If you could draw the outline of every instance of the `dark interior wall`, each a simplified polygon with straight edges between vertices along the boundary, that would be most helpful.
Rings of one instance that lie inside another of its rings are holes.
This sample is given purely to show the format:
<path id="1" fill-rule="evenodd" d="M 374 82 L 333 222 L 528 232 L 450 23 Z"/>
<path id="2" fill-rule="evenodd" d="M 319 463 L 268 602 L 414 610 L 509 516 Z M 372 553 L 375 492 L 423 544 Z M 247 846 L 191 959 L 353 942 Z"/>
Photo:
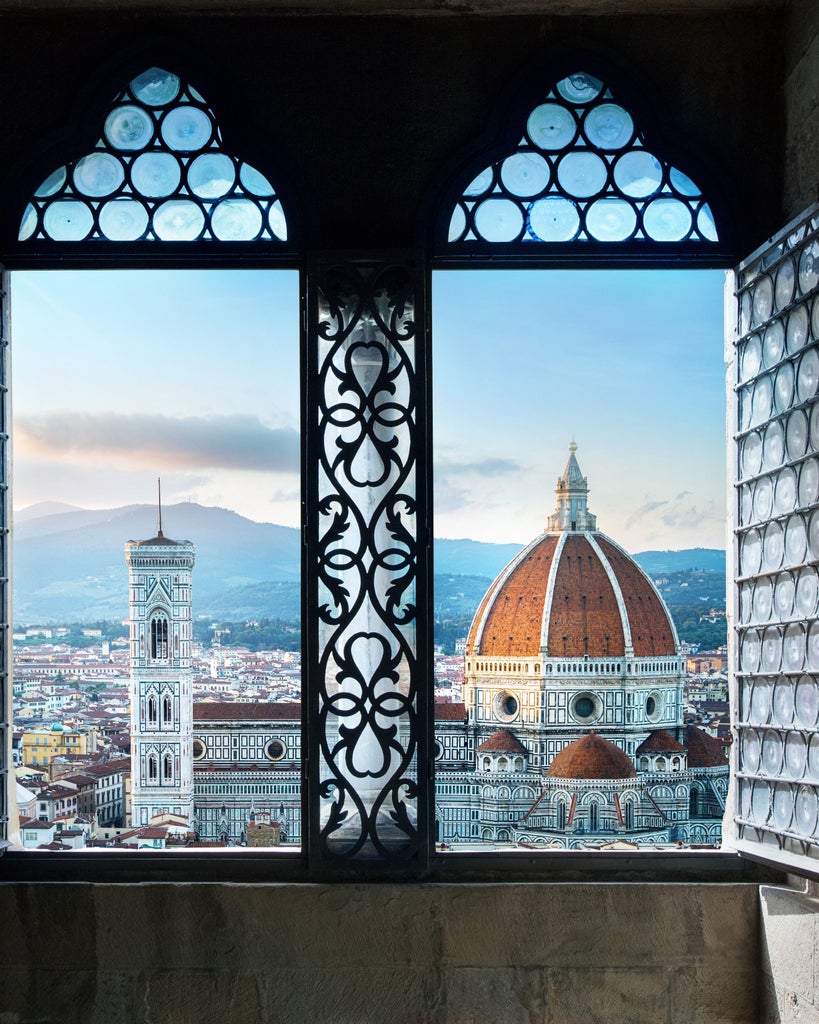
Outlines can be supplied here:
<path id="1" fill-rule="evenodd" d="M 790 6 L 786 26 L 784 91 L 786 135 L 783 223 L 793 219 L 812 203 L 819 200 L 819 5 L 812 0 L 796 0 Z"/>
<path id="2" fill-rule="evenodd" d="M 380 17 L 236 17 L 42 14 L 0 17 L 0 172 L 5 200 L 0 217 L 0 244 L 14 238 L 26 197 L 52 167 L 92 145 L 99 132 L 102 109 L 131 74 L 161 60 L 187 70 L 215 109 L 228 141 L 261 166 L 298 203 L 303 217 L 305 249 L 417 245 L 430 198 L 455 161 L 489 129 L 502 98 L 526 70 L 541 69 L 546 86 L 559 55 L 577 47 L 622 69 L 640 104 L 656 112 L 682 166 L 688 149 L 711 170 L 737 226 L 737 255 L 743 255 L 780 226 L 782 211 L 800 203 L 791 190 L 784 199 L 782 88 L 784 14 L 774 11 L 742 10 L 690 15 L 591 17 L 482 16 Z M 74 116 L 96 106 L 95 116 L 83 126 Z"/>

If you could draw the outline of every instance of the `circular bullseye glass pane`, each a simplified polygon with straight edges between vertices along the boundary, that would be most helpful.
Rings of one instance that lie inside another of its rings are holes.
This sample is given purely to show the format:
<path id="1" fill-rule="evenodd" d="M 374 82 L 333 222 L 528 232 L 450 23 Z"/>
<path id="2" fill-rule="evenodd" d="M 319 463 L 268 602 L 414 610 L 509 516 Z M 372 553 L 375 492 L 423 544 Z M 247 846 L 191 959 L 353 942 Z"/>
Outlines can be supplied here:
<path id="1" fill-rule="evenodd" d="M 748 772 L 753 773 L 757 771 L 759 767 L 760 757 L 760 742 L 758 733 L 752 729 L 743 730 L 742 737 L 742 743 L 743 765 Z"/>
<path id="2" fill-rule="evenodd" d="M 767 821 L 770 804 L 770 796 L 768 787 L 766 783 L 760 780 L 755 780 L 753 784 L 751 802 L 751 816 L 754 821 L 763 824 Z"/>
<path id="3" fill-rule="evenodd" d="M 569 195 L 580 198 L 587 198 L 598 193 L 604 188 L 607 177 L 607 168 L 605 162 L 594 153 L 585 151 L 572 151 L 562 158 L 558 166 L 557 175 L 561 186 Z"/>
<path id="4" fill-rule="evenodd" d="M 649 203 L 645 209 L 643 218 L 644 228 L 648 236 L 655 241 L 678 241 L 683 239 L 689 234 L 692 224 L 692 216 L 691 211 L 687 204 L 675 198 L 658 198 Z"/>
<path id="5" fill-rule="evenodd" d="M 819 691 L 815 682 L 810 676 L 802 675 L 796 686 L 794 699 L 796 720 L 799 727 L 807 729 L 813 729 L 819 715 Z"/>
<path id="6" fill-rule="evenodd" d="M 751 486 L 747 484 L 742 484 L 739 490 L 739 503 L 740 525 L 747 525 L 752 521 L 753 515 L 753 495 Z"/>
<path id="7" fill-rule="evenodd" d="M 144 108 L 134 105 L 123 105 L 113 110 L 106 119 L 104 127 L 104 135 L 113 148 L 125 151 L 133 151 L 145 148 L 150 142 L 153 136 L 153 121 L 150 115 Z"/>
<path id="8" fill-rule="evenodd" d="M 761 654 L 761 667 L 763 672 L 769 673 L 777 671 L 781 665 L 782 655 L 782 637 L 779 628 L 774 626 L 769 626 L 763 631 Z"/>
<path id="9" fill-rule="evenodd" d="M 781 320 L 774 320 L 765 331 L 763 342 L 763 360 L 766 367 L 774 366 L 783 356 L 785 351 L 785 331 Z"/>
<path id="10" fill-rule="evenodd" d="M 798 515 L 794 515 L 789 518 L 786 526 L 785 547 L 787 563 L 791 565 L 800 565 L 805 559 L 807 544 L 807 538 L 804 520 Z"/>
<path id="11" fill-rule="evenodd" d="M 785 573 L 778 576 L 774 590 L 774 606 L 777 616 L 781 619 L 787 618 L 792 613 L 793 607 L 795 585 L 793 577 L 790 573 Z"/>
<path id="12" fill-rule="evenodd" d="M 743 576 L 749 576 L 758 572 L 761 564 L 762 550 L 762 540 L 758 530 L 752 528 L 742 537 L 741 546 L 741 571 Z"/>
<path id="13" fill-rule="evenodd" d="M 763 733 L 762 748 L 762 765 L 766 775 L 775 776 L 780 773 L 783 758 L 784 746 L 781 734 L 772 730 L 768 730 Z"/>
<path id="14" fill-rule="evenodd" d="M 660 162 L 651 154 L 643 150 L 633 150 L 620 157 L 614 165 L 614 180 L 617 187 L 626 195 L 633 198 L 645 198 L 658 191 L 662 183 L 662 168 Z"/>
<path id="15" fill-rule="evenodd" d="M 772 701 L 772 685 L 770 680 L 762 678 L 753 680 L 753 688 L 751 696 L 749 711 L 749 721 L 753 724 L 758 726 L 767 724 L 770 720 Z"/>
<path id="16" fill-rule="evenodd" d="M 799 287 L 803 295 L 809 292 L 819 284 L 819 240 L 814 239 L 802 252 L 799 262 Z"/>
<path id="17" fill-rule="evenodd" d="M 740 381 L 747 381 L 757 373 L 760 368 L 762 361 L 762 343 L 758 335 L 754 334 L 745 342 L 742 348 Z"/>
<path id="18" fill-rule="evenodd" d="M 747 673 L 754 673 L 758 671 L 760 662 L 761 646 L 760 637 L 758 631 L 753 629 L 747 631 L 744 636 L 741 643 L 741 654 L 740 661 L 741 671 Z"/>
<path id="19" fill-rule="evenodd" d="M 501 180 L 506 189 L 514 195 L 522 197 L 529 197 L 537 195 L 546 189 L 549 183 L 550 175 L 550 167 L 544 158 L 538 154 L 521 152 L 507 158 L 501 166 Z"/>
<path id="20" fill-rule="evenodd" d="M 583 104 L 590 102 L 598 96 L 602 89 L 602 82 L 589 74 L 580 72 L 573 74 L 562 80 L 557 85 L 557 93 L 570 103 Z"/>
<path id="21" fill-rule="evenodd" d="M 788 418 L 786 432 L 788 457 L 794 461 L 799 459 L 806 453 L 808 441 L 808 420 L 803 410 L 795 409 Z"/>
<path id="22" fill-rule="evenodd" d="M 753 390 L 752 423 L 758 425 L 767 421 L 770 417 L 773 404 L 773 382 L 770 375 L 765 375 L 755 382 Z"/>
<path id="23" fill-rule="evenodd" d="M 714 218 L 709 205 L 705 203 L 700 209 L 697 218 L 697 227 L 700 233 L 705 240 L 713 242 L 718 241 L 719 237 Z"/>
<path id="24" fill-rule="evenodd" d="M 753 509 L 754 518 L 757 520 L 766 520 L 770 515 L 773 505 L 773 485 L 770 477 L 762 477 L 756 484 L 754 488 Z"/>
<path id="25" fill-rule="evenodd" d="M 280 201 L 276 200 L 270 207 L 268 211 L 268 221 L 272 234 L 277 238 L 281 240 L 287 240 L 287 230 L 286 219 Z"/>
<path id="26" fill-rule="evenodd" d="M 570 111 L 555 103 L 544 103 L 534 109 L 528 119 L 527 124 L 527 132 L 533 144 L 544 150 L 553 151 L 565 148 L 572 142 L 577 132 L 577 121 Z"/>
<path id="27" fill-rule="evenodd" d="M 154 214 L 154 230 L 160 239 L 166 241 L 189 241 L 198 238 L 204 228 L 205 222 L 204 214 L 199 205 L 189 200 L 171 200 L 158 207 Z"/>
<path id="28" fill-rule="evenodd" d="M 769 470 L 777 468 L 781 465 L 784 456 L 785 432 L 782 424 L 778 421 L 774 421 L 765 429 L 762 445 L 763 451 L 762 464 L 764 469 Z"/>
<path id="29" fill-rule="evenodd" d="M 580 226 L 580 219 L 576 204 L 566 199 L 555 196 L 536 201 L 529 209 L 529 230 L 536 238 L 545 241 L 570 241 L 576 236 Z"/>
<path id="30" fill-rule="evenodd" d="M 756 475 L 760 470 L 762 463 L 763 445 L 761 435 L 757 432 L 753 432 L 745 437 L 742 443 L 742 467 L 743 476 L 748 477 Z"/>
<path id="31" fill-rule="evenodd" d="M 806 641 L 804 627 L 798 623 L 791 623 L 786 627 L 783 642 L 783 666 L 786 672 L 795 672 L 802 669 L 805 657 Z M 780 725 L 790 724 L 793 713 L 793 692 L 789 681 L 784 681 L 777 685 L 774 695 L 774 707 L 776 719 Z"/>
<path id="32" fill-rule="evenodd" d="M 797 374 L 797 392 L 800 402 L 808 401 L 815 395 L 819 381 L 819 355 L 816 348 L 809 348 L 803 355 L 799 362 Z"/>
<path id="33" fill-rule="evenodd" d="M 140 154 L 134 161 L 131 167 L 131 179 L 134 189 L 140 194 L 149 198 L 160 198 L 169 196 L 177 190 L 181 179 L 181 169 L 178 159 L 170 153 L 153 151 Z"/>
<path id="34" fill-rule="evenodd" d="M 503 198 L 492 198 L 484 201 L 478 206 L 475 212 L 475 225 L 478 232 L 485 241 L 492 242 L 506 242 L 514 240 L 519 236 L 523 226 L 523 215 L 519 206 L 511 200 Z"/>
<path id="35" fill-rule="evenodd" d="M 755 325 L 759 325 L 768 319 L 772 313 L 773 305 L 773 286 L 770 278 L 766 276 L 762 276 L 753 289 L 753 320 Z"/>
<path id="36" fill-rule="evenodd" d="M 804 738 L 797 733 L 791 733 L 786 737 L 785 748 L 785 760 L 787 773 L 792 779 L 797 780 L 801 779 L 805 773 L 807 765 L 807 745 Z"/>
<path id="37" fill-rule="evenodd" d="M 766 622 L 770 617 L 773 601 L 773 587 L 771 581 L 767 578 L 757 582 L 753 595 L 753 612 L 754 620 L 761 623 Z"/>
<path id="38" fill-rule="evenodd" d="M 819 624 L 815 620 L 808 628 L 807 643 L 806 647 L 807 653 L 807 668 L 812 671 L 819 669 Z"/>
<path id="39" fill-rule="evenodd" d="M 124 169 L 119 159 L 109 153 L 103 152 L 97 152 L 84 157 L 78 161 L 73 173 L 74 184 L 77 191 L 89 197 L 98 198 L 110 195 L 119 188 L 124 179 Z"/>
<path id="40" fill-rule="evenodd" d="M 99 213 L 100 230 L 105 237 L 113 241 L 133 241 L 142 237 L 148 227 L 149 217 L 148 212 L 141 202 L 127 198 L 118 198 L 110 201 L 103 205 Z"/>
<path id="41" fill-rule="evenodd" d="M 225 241 L 233 241 L 252 240 L 257 236 L 262 226 L 262 215 L 260 209 L 253 201 L 246 199 L 224 200 L 214 207 L 211 217 L 211 225 L 215 236 L 219 239 Z"/>
<path id="42" fill-rule="evenodd" d="M 53 195 L 61 189 L 65 183 L 67 178 L 67 172 L 65 167 L 61 167 L 48 176 L 35 192 L 34 195 L 41 198 Z"/>
<path id="43" fill-rule="evenodd" d="M 774 513 L 780 515 L 792 511 L 796 503 L 796 471 L 791 467 L 784 467 L 776 482 L 774 502 Z"/>
<path id="44" fill-rule="evenodd" d="M 819 463 L 816 459 L 812 458 L 805 461 L 799 469 L 799 503 L 803 506 L 808 506 L 819 500 Z M 819 552 L 814 556 L 819 557 Z"/>
<path id="45" fill-rule="evenodd" d="M 811 566 L 800 571 L 796 580 L 795 593 L 795 608 L 798 614 L 805 618 L 811 617 L 816 609 L 817 594 L 819 588 L 815 571 Z"/>
<path id="46" fill-rule="evenodd" d="M 602 150 L 614 150 L 621 149 L 628 144 L 634 134 L 634 125 L 631 117 L 623 107 L 613 103 L 603 103 L 589 110 L 583 122 L 583 129 L 587 139 L 595 147 Z"/>
<path id="47" fill-rule="evenodd" d="M 775 287 L 775 296 L 776 308 L 780 310 L 789 304 L 793 297 L 795 282 L 795 274 L 793 261 L 788 257 L 781 264 L 776 274 Z"/>
<path id="48" fill-rule="evenodd" d="M 693 197 L 700 194 L 700 190 L 690 178 L 676 168 L 671 168 L 669 176 L 672 185 L 677 192 L 686 197 Z"/>
<path id="49" fill-rule="evenodd" d="M 212 121 L 205 111 L 189 104 L 184 104 L 169 111 L 163 119 L 161 125 L 161 134 L 166 144 L 173 150 L 181 152 L 191 152 L 201 149 L 210 141 L 213 131 Z"/>
<path id="50" fill-rule="evenodd" d="M 586 212 L 586 227 L 589 234 L 598 241 L 611 242 L 622 241 L 628 238 L 634 233 L 637 223 L 637 215 L 632 206 L 622 199 L 614 198 L 606 198 L 595 201 Z"/>
<path id="51" fill-rule="evenodd" d="M 800 833 L 807 837 L 813 837 L 815 833 L 819 803 L 815 789 L 809 786 L 801 785 L 798 791 L 795 803 L 795 823 Z"/>
<path id="52" fill-rule="evenodd" d="M 794 802 L 790 787 L 786 784 L 779 784 L 774 787 L 773 806 L 773 819 L 776 827 L 783 830 L 788 828 L 791 822 L 794 810 Z"/>
<path id="53" fill-rule="evenodd" d="M 485 169 L 473 179 L 464 191 L 464 195 L 469 196 L 476 196 L 483 195 L 491 186 L 493 182 L 493 169 L 490 167 Z"/>
<path id="54" fill-rule="evenodd" d="M 188 169 L 187 178 L 189 187 L 193 193 L 202 198 L 209 199 L 217 199 L 227 194 L 234 187 L 236 174 L 234 162 L 226 155 L 221 153 L 205 153 L 193 160 Z"/>
<path id="55" fill-rule="evenodd" d="M 49 205 L 44 212 L 43 219 L 44 228 L 49 237 L 57 241 L 75 241 L 85 239 L 93 229 L 93 215 L 89 206 L 82 202 L 73 200 L 57 200 Z"/>
<path id="56" fill-rule="evenodd" d="M 25 210 L 22 220 L 18 236 L 19 240 L 24 241 L 31 237 L 36 230 L 38 222 L 37 212 L 33 205 L 28 204 Z"/>
<path id="57" fill-rule="evenodd" d="M 773 696 L 773 723 L 785 729 L 792 724 L 794 715 L 794 691 L 791 681 L 785 678 L 780 678 L 775 685 Z M 803 628 L 798 624 L 793 624 L 787 628 L 794 631 Z M 804 632 L 802 636 L 803 644 L 802 649 L 804 652 Z"/>
<path id="58" fill-rule="evenodd" d="M 180 81 L 178 77 L 162 69 L 154 67 L 135 78 L 130 84 L 130 88 L 135 98 L 149 106 L 163 106 L 174 100 L 180 91 Z"/>
<path id="59" fill-rule="evenodd" d="M 782 412 L 786 410 L 790 407 L 793 394 L 793 380 L 794 376 L 792 363 L 788 362 L 780 366 L 776 374 L 774 386 L 774 395 L 775 407 L 778 412 Z"/>
<path id="60" fill-rule="evenodd" d="M 740 335 L 746 334 L 750 328 L 752 317 L 752 299 L 749 290 L 742 293 L 739 303 L 738 327 Z"/>
<path id="61" fill-rule="evenodd" d="M 460 205 L 456 205 L 451 218 L 448 233 L 448 241 L 452 242 L 460 239 L 466 226 L 466 220 L 464 211 Z"/>
<path id="62" fill-rule="evenodd" d="M 788 319 L 787 330 L 787 345 L 789 353 L 794 353 L 802 349 L 807 342 L 809 337 L 808 326 L 808 316 L 807 311 L 804 305 L 800 305 L 791 313 Z"/>
<path id="63" fill-rule="evenodd" d="M 779 522 L 770 522 L 765 529 L 763 544 L 763 568 L 768 571 L 778 569 L 782 563 L 784 552 L 784 530 Z"/>
<path id="64" fill-rule="evenodd" d="M 249 164 L 241 163 L 239 175 L 241 184 L 246 191 L 258 197 L 271 197 L 275 194 L 272 185 L 265 176 Z"/>

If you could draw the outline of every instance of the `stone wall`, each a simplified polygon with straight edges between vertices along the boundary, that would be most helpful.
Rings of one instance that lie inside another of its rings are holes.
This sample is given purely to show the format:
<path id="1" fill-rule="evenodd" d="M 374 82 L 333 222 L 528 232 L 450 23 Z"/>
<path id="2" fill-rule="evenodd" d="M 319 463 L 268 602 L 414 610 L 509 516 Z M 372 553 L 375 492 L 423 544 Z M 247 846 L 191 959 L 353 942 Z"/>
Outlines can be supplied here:
<path id="1" fill-rule="evenodd" d="M 793 879 L 798 888 L 792 890 L 771 886 L 762 886 L 760 890 L 760 980 L 761 1022 L 768 1024 L 819 1024 L 819 885 Z"/>
<path id="2" fill-rule="evenodd" d="M 751 1024 L 757 1020 L 757 887 L 751 884 L 646 884 L 280 885 L 152 884 L 78 884 L 0 885 L 0 1016 L 2 1024 L 130 1024 L 220 1024 L 270 1022 L 340 1024 L 531 1024 Z"/>

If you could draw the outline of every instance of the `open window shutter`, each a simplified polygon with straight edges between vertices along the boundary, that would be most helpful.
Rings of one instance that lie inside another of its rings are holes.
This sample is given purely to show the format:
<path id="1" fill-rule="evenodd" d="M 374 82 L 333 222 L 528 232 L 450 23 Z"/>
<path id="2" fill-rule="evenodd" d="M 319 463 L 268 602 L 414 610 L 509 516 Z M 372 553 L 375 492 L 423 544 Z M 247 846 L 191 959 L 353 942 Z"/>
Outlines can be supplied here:
<path id="1" fill-rule="evenodd" d="M 732 648 L 734 737 L 733 823 L 726 828 L 726 843 L 749 855 L 771 860 L 794 871 L 819 872 L 819 212 L 816 205 L 736 268 L 735 276 L 736 316 L 729 328 L 728 348 L 730 460 L 733 465 L 732 523 L 734 572 Z"/>
<path id="2" fill-rule="evenodd" d="M 9 529 L 10 507 L 8 487 L 10 458 L 9 443 L 10 412 L 8 398 L 9 288 L 9 275 L 0 265 L 0 630 L 2 634 L 0 638 L 0 851 L 6 846 L 9 836 L 9 774 L 11 759 L 11 683 L 10 674 L 11 652 L 11 597 L 9 579 L 9 566 L 11 557 Z"/>

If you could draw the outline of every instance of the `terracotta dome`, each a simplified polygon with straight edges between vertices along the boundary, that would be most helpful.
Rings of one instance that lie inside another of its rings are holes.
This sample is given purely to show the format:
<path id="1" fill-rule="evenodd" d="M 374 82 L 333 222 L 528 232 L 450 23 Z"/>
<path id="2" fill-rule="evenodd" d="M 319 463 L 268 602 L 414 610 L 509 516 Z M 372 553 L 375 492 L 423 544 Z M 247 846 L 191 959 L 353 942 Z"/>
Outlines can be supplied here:
<path id="1" fill-rule="evenodd" d="M 638 755 L 645 753 L 674 753 L 685 752 L 685 747 L 676 740 L 670 733 L 665 730 L 656 730 L 649 735 L 645 741 L 637 748 L 636 753 Z"/>
<path id="2" fill-rule="evenodd" d="M 528 751 L 513 734 L 507 729 L 500 729 L 495 732 L 486 740 L 477 747 L 477 750 L 483 752 L 501 752 L 527 755 Z"/>
<path id="3" fill-rule="evenodd" d="M 583 780 L 636 778 L 636 771 L 628 755 L 619 747 L 592 731 L 587 735 L 572 743 L 557 754 L 549 767 L 547 775 L 554 778 L 579 779 Z"/>
<path id="4" fill-rule="evenodd" d="M 701 768 L 722 767 L 726 765 L 728 761 L 724 746 L 719 740 L 693 725 L 687 725 L 685 735 L 685 744 L 688 754 L 688 768 Z"/>
<path id="5" fill-rule="evenodd" d="M 511 657 L 534 657 L 542 653 L 553 658 L 674 656 L 678 645 L 671 618 L 655 586 L 628 553 L 596 529 L 596 518 L 586 511 L 586 481 L 578 468 L 573 445 L 567 470 L 558 482 L 558 508 L 549 518 L 549 529 L 524 548 L 497 577 L 478 608 L 468 635 L 467 652 L 472 655 Z"/>

